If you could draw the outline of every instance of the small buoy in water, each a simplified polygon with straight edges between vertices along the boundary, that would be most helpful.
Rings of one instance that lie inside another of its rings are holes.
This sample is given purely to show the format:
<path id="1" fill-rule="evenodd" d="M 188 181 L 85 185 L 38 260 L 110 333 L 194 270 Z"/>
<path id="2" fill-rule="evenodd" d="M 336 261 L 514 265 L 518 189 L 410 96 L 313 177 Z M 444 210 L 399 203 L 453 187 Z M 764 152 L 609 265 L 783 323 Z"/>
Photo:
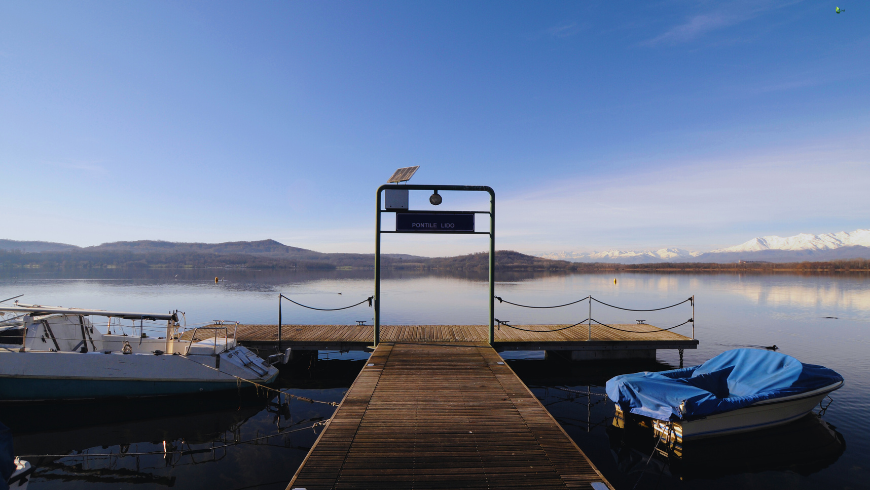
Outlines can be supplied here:
<path id="1" fill-rule="evenodd" d="M 617 280 L 618 279 L 614 278 L 614 284 L 617 284 Z"/>
<path id="2" fill-rule="evenodd" d="M 219 282 L 219 278 L 217 277 L 215 277 L 215 283 L 218 283 Z"/>

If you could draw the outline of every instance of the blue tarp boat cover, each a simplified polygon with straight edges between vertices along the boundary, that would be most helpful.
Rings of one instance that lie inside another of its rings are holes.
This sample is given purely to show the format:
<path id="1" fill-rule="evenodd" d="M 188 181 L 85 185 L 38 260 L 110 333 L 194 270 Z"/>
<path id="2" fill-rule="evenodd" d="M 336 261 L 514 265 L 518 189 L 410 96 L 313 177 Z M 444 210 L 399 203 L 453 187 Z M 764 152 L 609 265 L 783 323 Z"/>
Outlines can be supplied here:
<path id="1" fill-rule="evenodd" d="M 790 356 L 771 351 L 756 349 L 734 349 L 723 353 L 698 366 L 654 373 L 646 372 L 616 376 L 606 382 L 606 393 L 623 411 L 667 421 L 688 420 L 742 408 L 760 401 L 805 393 L 843 381 L 843 377 L 833 370 L 821 366 L 805 364 Z"/>

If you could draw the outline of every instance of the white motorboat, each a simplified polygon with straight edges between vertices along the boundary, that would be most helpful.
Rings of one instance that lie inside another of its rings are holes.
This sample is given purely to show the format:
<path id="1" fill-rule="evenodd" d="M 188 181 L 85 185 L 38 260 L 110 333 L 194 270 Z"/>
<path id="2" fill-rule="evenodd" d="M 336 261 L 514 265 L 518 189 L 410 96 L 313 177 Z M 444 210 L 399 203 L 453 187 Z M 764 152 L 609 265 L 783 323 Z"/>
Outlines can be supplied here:
<path id="1" fill-rule="evenodd" d="M 276 368 L 243 346 L 237 344 L 233 325 L 215 323 L 185 332 L 178 322 L 178 313 L 159 314 L 80 309 L 18 304 L 0 309 L 7 317 L 0 324 L 0 401 L 72 400 L 111 397 L 131 397 L 158 396 L 232 390 L 272 382 L 279 375 Z M 144 322 L 166 321 L 165 328 L 150 336 L 145 330 Z M 91 317 L 107 318 L 105 334 L 91 321 Z M 129 325 L 119 325 L 122 320 L 132 321 Z"/>
<path id="2" fill-rule="evenodd" d="M 821 401 L 830 393 L 843 385 L 843 380 L 807 393 L 776 399 L 761 401 L 747 407 L 690 420 L 670 421 L 651 419 L 652 431 L 665 442 L 678 443 L 687 440 L 739 433 L 786 424 L 802 417 L 815 408 L 819 406 Z M 625 428 L 625 415 L 617 404 L 613 425 L 619 428 Z"/>

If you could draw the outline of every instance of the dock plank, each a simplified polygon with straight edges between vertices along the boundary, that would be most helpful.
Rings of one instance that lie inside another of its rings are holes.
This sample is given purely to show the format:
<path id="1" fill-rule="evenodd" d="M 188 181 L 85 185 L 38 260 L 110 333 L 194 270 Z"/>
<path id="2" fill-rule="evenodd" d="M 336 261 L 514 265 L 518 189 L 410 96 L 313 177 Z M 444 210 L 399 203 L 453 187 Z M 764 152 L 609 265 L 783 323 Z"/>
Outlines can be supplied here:
<path id="1" fill-rule="evenodd" d="M 491 346 L 480 342 L 446 342 L 445 341 L 380 343 L 291 481 L 287 489 L 462 488 L 590 488 L 593 481 L 609 485 L 582 452 Z M 456 328 L 445 328 L 441 333 L 455 335 Z"/>
<path id="2" fill-rule="evenodd" d="M 590 338 L 588 325 L 580 325 L 563 330 L 555 331 L 568 325 L 515 325 L 523 330 L 502 326 L 496 328 L 494 346 L 498 351 L 509 350 L 583 350 L 620 349 L 697 349 L 698 341 L 681 334 L 645 324 L 611 325 L 622 330 L 617 330 L 598 325 L 592 325 Z M 364 350 L 373 344 L 373 325 L 282 325 L 282 341 L 286 346 L 306 350 Z M 486 342 L 488 338 L 488 325 L 381 325 L 381 342 Z M 256 346 L 273 345 L 278 341 L 278 325 L 239 325 L 237 335 L 240 342 Z M 197 337 L 205 338 L 214 333 L 207 330 L 198 332 Z"/>

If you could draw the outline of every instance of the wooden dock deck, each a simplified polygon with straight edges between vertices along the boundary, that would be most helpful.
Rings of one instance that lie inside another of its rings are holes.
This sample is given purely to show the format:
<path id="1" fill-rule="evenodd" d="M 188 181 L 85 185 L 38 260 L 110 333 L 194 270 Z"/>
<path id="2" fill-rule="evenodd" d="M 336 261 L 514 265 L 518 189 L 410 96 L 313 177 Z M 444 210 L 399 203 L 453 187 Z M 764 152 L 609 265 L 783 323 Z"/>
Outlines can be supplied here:
<path id="1" fill-rule="evenodd" d="M 588 328 L 585 324 L 561 330 L 565 325 L 517 325 L 513 328 L 504 326 L 496 328 L 494 348 L 499 352 L 513 350 L 586 351 L 680 349 L 696 349 L 699 341 L 671 331 L 667 331 L 645 324 L 612 325 L 626 332 L 593 324 L 590 341 Z M 282 325 L 282 342 L 284 346 L 299 350 L 338 350 L 342 351 L 369 350 L 373 342 L 373 325 Z M 488 327 L 484 325 L 381 325 L 381 342 L 487 342 Z M 275 345 L 278 339 L 278 325 L 239 325 L 238 330 L 239 341 L 244 344 L 261 347 Z"/>
<path id="2" fill-rule="evenodd" d="M 485 342 L 387 342 L 379 344 L 291 481 L 288 490 L 296 489 L 477 488 L 534 488 L 538 489 L 589 488 L 601 489 L 612 488 L 573 441 L 494 350 Z"/>

